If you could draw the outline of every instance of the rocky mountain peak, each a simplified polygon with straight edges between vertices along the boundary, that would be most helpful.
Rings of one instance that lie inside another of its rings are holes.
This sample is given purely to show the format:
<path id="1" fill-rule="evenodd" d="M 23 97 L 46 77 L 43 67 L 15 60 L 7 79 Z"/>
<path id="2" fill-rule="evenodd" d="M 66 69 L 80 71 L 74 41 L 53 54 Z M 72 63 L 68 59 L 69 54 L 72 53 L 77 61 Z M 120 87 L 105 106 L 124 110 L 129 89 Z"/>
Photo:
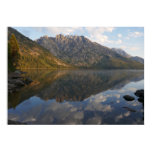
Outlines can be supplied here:
<path id="1" fill-rule="evenodd" d="M 61 34 L 57 34 L 59 35 L 56 35 L 55 40 L 58 41 L 68 41 L 73 42 L 71 41 L 80 42 L 89 42 L 89 41 L 86 37 L 82 36 L 72 35 L 65 35 L 65 36 Z"/>
<path id="2" fill-rule="evenodd" d="M 95 42 L 93 42 L 87 38 L 83 36 L 73 35 L 66 35 L 58 34 L 60 35 L 56 35 L 56 37 L 49 37 L 49 39 L 46 39 L 42 41 L 37 41 L 38 44 L 46 48 L 47 49 L 54 55 L 60 59 L 75 66 L 82 67 L 93 68 L 91 67 L 100 68 L 127 68 L 141 68 L 144 66 L 139 63 L 140 62 L 137 63 L 129 59 L 126 55 L 124 51 L 122 56 L 121 54 L 116 52 L 109 48 L 101 45 Z M 122 49 L 121 52 L 122 54 Z"/>
<path id="3" fill-rule="evenodd" d="M 65 36 L 61 34 L 57 34 L 59 35 L 56 35 L 56 40 L 63 39 L 65 38 Z"/>

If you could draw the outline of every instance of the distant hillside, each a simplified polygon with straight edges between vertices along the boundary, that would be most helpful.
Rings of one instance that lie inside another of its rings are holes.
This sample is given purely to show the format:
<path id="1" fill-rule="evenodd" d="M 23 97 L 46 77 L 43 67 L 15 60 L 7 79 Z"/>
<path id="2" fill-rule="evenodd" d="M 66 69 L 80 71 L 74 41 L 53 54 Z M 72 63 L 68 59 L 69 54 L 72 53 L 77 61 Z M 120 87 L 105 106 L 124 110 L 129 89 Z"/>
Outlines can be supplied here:
<path id="1" fill-rule="evenodd" d="M 16 30 L 12 28 L 9 27 L 8 30 L 8 41 L 13 33 L 14 34 L 19 45 L 20 52 L 21 56 L 19 62 L 18 68 L 53 68 L 53 69 L 60 68 L 67 68 L 71 67 L 71 66 L 64 62 L 59 59 L 58 59 L 53 55 L 46 49 L 39 45 L 34 41 L 31 40 L 20 33 Z"/>
<path id="2" fill-rule="evenodd" d="M 132 56 L 130 55 L 123 50 L 119 48 L 112 48 L 112 51 L 114 51 L 119 54 L 125 57 L 130 58 Z"/>
<path id="3" fill-rule="evenodd" d="M 113 51 L 121 55 L 130 59 L 134 61 L 136 61 L 140 63 L 144 64 L 144 59 L 140 57 L 136 56 L 132 56 L 127 53 L 123 50 L 119 48 L 112 48 L 112 52 Z"/>
<path id="4" fill-rule="evenodd" d="M 79 67 L 92 68 L 111 69 L 142 69 L 144 65 L 140 63 L 132 60 L 121 55 L 113 51 L 109 48 L 101 45 L 97 43 L 91 41 L 83 36 L 64 36 L 60 34 L 55 37 L 49 37 L 45 36 L 40 38 L 36 40 L 37 43 L 44 47 L 48 49 L 52 54 L 68 63 L 72 64 Z"/>
<path id="5" fill-rule="evenodd" d="M 144 64 L 144 59 L 140 57 L 136 56 L 135 57 L 131 57 L 132 60 L 139 62 L 143 64 Z"/>

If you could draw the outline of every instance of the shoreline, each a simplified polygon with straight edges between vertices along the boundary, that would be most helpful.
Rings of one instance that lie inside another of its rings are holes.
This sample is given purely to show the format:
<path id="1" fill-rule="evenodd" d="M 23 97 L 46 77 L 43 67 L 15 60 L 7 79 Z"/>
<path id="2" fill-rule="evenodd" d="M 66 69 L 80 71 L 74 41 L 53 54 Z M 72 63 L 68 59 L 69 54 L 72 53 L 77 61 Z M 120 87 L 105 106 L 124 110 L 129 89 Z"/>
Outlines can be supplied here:
<path id="1" fill-rule="evenodd" d="M 24 74 L 27 73 L 19 70 L 17 70 L 13 72 L 9 72 L 8 75 L 8 93 L 13 93 L 18 91 L 18 90 L 24 86 L 28 85 L 32 82 L 34 81 L 29 78 L 22 75 Z"/>

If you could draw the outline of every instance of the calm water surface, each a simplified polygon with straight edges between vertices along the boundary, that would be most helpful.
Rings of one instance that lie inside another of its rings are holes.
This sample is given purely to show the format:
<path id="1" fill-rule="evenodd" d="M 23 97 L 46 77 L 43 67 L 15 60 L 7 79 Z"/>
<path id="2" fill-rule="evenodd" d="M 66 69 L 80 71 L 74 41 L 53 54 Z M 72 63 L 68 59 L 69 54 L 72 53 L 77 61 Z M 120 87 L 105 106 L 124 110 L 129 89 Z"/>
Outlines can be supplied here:
<path id="1" fill-rule="evenodd" d="M 144 105 L 138 101 L 134 93 L 138 89 L 144 89 L 144 72 L 141 70 L 74 70 L 62 70 L 58 71 L 36 70 L 29 70 L 26 75 L 34 81 L 29 85 L 22 88 L 19 92 L 9 95 L 8 100 L 8 119 L 29 124 L 144 124 Z M 135 101 L 127 101 L 122 97 L 127 94 L 135 97 Z"/>

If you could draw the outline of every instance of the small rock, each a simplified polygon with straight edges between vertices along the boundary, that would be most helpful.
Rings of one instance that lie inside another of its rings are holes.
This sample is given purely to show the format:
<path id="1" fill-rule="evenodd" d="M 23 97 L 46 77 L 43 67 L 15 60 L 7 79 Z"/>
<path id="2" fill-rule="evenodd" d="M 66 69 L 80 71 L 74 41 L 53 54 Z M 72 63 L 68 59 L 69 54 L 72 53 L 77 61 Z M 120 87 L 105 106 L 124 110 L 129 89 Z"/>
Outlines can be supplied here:
<path id="1" fill-rule="evenodd" d="M 21 74 L 21 71 L 17 70 L 13 73 L 20 74 Z"/>
<path id="2" fill-rule="evenodd" d="M 135 93 L 136 96 L 140 97 L 144 97 L 144 90 L 142 88 L 141 90 L 137 90 Z"/>
<path id="3" fill-rule="evenodd" d="M 8 89 L 14 89 L 16 86 L 13 84 L 8 84 Z"/>
<path id="4" fill-rule="evenodd" d="M 8 87 L 8 93 L 11 93 L 16 92 L 16 85 L 14 84 L 10 84 L 9 82 Z"/>
<path id="5" fill-rule="evenodd" d="M 129 95 L 127 95 L 123 96 L 124 99 L 128 101 L 131 101 L 135 99 L 135 98 Z"/>
<path id="6" fill-rule="evenodd" d="M 139 102 L 143 103 L 144 101 L 144 97 L 139 97 L 138 100 Z"/>
<path id="7" fill-rule="evenodd" d="M 16 82 L 16 80 L 14 79 L 8 79 L 8 83 L 11 84 L 15 84 Z"/>
<path id="8" fill-rule="evenodd" d="M 21 87 L 19 86 L 24 86 L 25 85 L 23 81 L 17 79 L 15 82 L 15 85 Z"/>
<path id="9" fill-rule="evenodd" d="M 29 83 L 34 82 L 29 78 L 27 78 L 24 80 L 25 84 L 31 84 Z"/>
<path id="10" fill-rule="evenodd" d="M 14 72 L 11 76 L 12 80 L 13 79 L 23 78 L 24 77 L 19 74 L 15 73 Z"/>

